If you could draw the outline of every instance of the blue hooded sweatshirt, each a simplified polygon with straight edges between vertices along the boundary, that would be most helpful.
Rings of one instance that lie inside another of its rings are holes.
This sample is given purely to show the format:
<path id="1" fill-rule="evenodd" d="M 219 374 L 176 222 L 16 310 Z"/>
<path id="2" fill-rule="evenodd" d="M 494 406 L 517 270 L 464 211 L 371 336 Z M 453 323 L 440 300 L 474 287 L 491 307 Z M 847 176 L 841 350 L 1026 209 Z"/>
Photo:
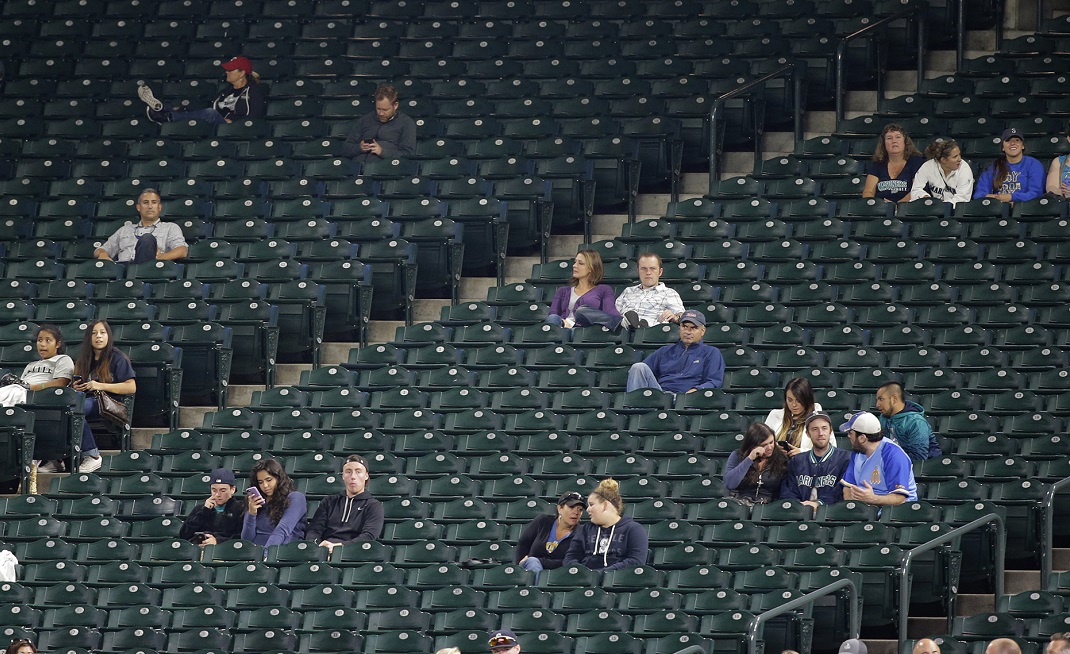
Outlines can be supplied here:
<path id="1" fill-rule="evenodd" d="M 564 565 L 581 564 L 591 569 L 612 570 L 623 568 L 632 568 L 647 564 L 648 546 L 648 534 L 641 525 L 628 516 L 622 516 L 616 524 L 608 528 L 601 527 L 589 522 L 581 523 L 575 530 L 567 553 L 564 559 Z"/>
<path id="2" fill-rule="evenodd" d="M 881 414 L 880 423 L 885 436 L 898 443 L 912 461 L 917 461 L 940 456 L 942 452 L 930 425 L 926 420 L 923 408 L 914 401 L 905 401 L 904 409 L 889 418 Z"/>

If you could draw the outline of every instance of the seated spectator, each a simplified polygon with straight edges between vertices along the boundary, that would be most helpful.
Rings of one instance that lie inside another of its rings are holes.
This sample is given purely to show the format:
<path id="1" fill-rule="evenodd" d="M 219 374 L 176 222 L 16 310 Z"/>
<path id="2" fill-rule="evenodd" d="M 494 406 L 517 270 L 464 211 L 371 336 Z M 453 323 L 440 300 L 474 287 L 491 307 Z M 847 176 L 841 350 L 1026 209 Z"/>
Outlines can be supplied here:
<path id="1" fill-rule="evenodd" d="M 925 155 L 928 160 L 920 167 L 914 179 L 910 197 L 911 201 L 929 197 L 954 205 L 972 198 L 974 179 L 972 170 L 967 162 L 962 159 L 960 147 L 953 139 L 938 139 L 926 148 Z"/>
<path id="2" fill-rule="evenodd" d="M 349 455 L 342 468 L 343 490 L 337 494 L 326 497 L 320 503 L 306 531 L 305 539 L 314 541 L 331 551 L 336 547 L 359 541 L 374 541 L 381 535 L 385 519 L 382 503 L 376 499 L 366 490 L 369 474 L 365 460 L 360 455 Z"/>
<path id="3" fill-rule="evenodd" d="M 568 492 L 561 495 L 557 502 L 556 513 L 538 516 L 527 525 L 521 534 L 517 546 L 514 559 L 524 569 L 535 572 L 537 581 L 539 572 L 544 569 L 554 569 L 562 566 L 567 551 L 571 543 L 568 539 L 572 536 L 581 518 L 587 502 L 579 492 Z"/>
<path id="4" fill-rule="evenodd" d="M 822 411 L 821 405 L 816 403 L 811 385 L 806 378 L 796 377 L 788 381 L 784 390 L 784 408 L 771 410 L 763 422 L 775 432 L 777 442 L 787 444 L 783 446 L 791 456 L 810 450 L 813 446 L 804 425 L 808 417 L 816 411 Z M 835 445 L 834 437 L 831 444 Z"/>
<path id="5" fill-rule="evenodd" d="M 886 125 L 880 136 L 871 162 L 867 168 L 865 184 L 862 193 L 863 198 L 873 197 L 880 198 L 890 202 L 899 202 L 908 199 L 915 175 L 925 160 L 912 141 L 901 126 L 895 123 Z"/>
<path id="6" fill-rule="evenodd" d="M 305 534 L 307 502 L 304 494 L 295 490 L 292 482 L 280 464 L 275 459 L 267 459 L 257 463 L 252 469 L 249 480 L 250 488 L 247 492 L 247 510 L 243 523 L 241 538 L 263 546 L 280 545 L 303 539 Z"/>
<path id="7" fill-rule="evenodd" d="M 642 388 L 653 388 L 673 393 L 690 393 L 700 389 L 721 388 L 725 369 L 725 362 L 719 349 L 702 342 L 706 323 L 704 314 L 695 310 L 686 310 L 682 315 L 679 328 L 680 338 L 676 343 L 664 346 L 647 356 L 644 361 L 632 364 L 626 385 L 628 392 Z"/>
<path id="8" fill-rule="evenodd" d="M 155 260 L 177 260 L 187 256 L 188 247 L 179 225 L 162 221 L 160 217 L 163 211 L 161 196 L 155 189 L 147 188 L 139 195 L 136 207 L 141 218 L 138 223 L 127 222 L 121 227 L 100 247 L 96 249 L 94 254 L 97 259 L 115 260 L 125 263 L 139 263 Z"/>
<path id="9" fill-rule="evenodd" d="M 905 451 L 913 462 L 941 456 L 942 452 L 938 441 L 924 414 L 924 410 L 918 403 L 904 400 L 905 391 L 900 383 L 889 382 L 877 388 L 876 405 L 880 415 L 880 425 L 885 435 L 895 442 Z"/>
<path id="10" fill-rule="evenodd" d="M 1046 177 L 1041 162 L 1034 158 L 1024 155 L 1025 150 L 1024 135 L 1016 127 L 1004 130 L 1001 137 L 1003 154 L 990 165 L 984 169 L 977 181 L 973 194 L 974 199 L 988 197 L 1007 202 L 1027 201 L 1038 197 L 1044 193 Z"/>
<path id="11" fill-rule="evenodd" d="M 637 265 L 640 283 L 625 289 L 615 301 L 616 312 L 602 311 L 591 307 L 581 306 L 576 309 L 576 325 L 582 327 L 594 324 L 603 325 L 613 330 L 620 328 L 633 329 L 668 322 L 678 322 L 684 310 L 683 303 L 678 293 L 659 281 L 663 273 L 661 257 L 652 253 L 645 253 L 638 256 Z"/>
<path id="12" fill-rule="evenodd" d="M 174 109 L 165 110 L 162 102 L 155 97 L 147 85 L 143 85 L 138 88 L 139 98 L 147 104 L 146 115 L 152 122 L 163 123 L 175 121 L 196 120 L 214 124 L 232 123 L 240 119 L 261 117 L 265 115 L 267 91 L 265 85 L 260 84 L 260 75 L 253 70 L 252 62 L 244 56 L 237 56 L 222 64 L 227 84 L 223 86 L 219 94 L 209 107 L 203 109 L 189 110 Z"/>
<path id="13" fill-rule="evenodd" d="M 813 444 L 812 449 L 790 459 L 788 473 L 783 482 L 780 495 L 781 499 L 795 499 L 816 509 L 819 505 L 836 503 L 843 499 L 843 487 L 840 483 L 851 457 L 851 452 L 836 448 L 832 440 L 833 430 L 831 420 L 826 413 L 818 411 L 808 415 L 804 426 L 810 440 Z"/>
<path id="14" fill-rule="evenodd" d="M 1070 198 L 1070 156 L 1063 154 L 1053 159 L 1049 167 L 1046 182 L 1046 190 L 1048 194 L 1062 198 Z M 1068 123 L 1066 135 L 1067 140 L 1070 141 L 1070 123 Z"/>
<path id="15" fill-rule="evenodd" d="M 1058 632 L 1051 634 L 1049 643 L 1046 646 L 1044 654 L 1070 654 L 1070 631 L 1066 632 Z"/>
<path id="16" fill-rule="evenodd" d="M 571 328 L 575 325 L 575 312 L 582 307 L 589 307 L 610 316 L 620 317 L 615 306 L 615 295 L 612 287 L 600 283 L 604 274 L 603 264 L 598 251 L 585 248 L 576 255 L 573 265 L 573 274 L 568 286 L 560 287 L 555 293 L 546 322 Z"/>
<path id="17" fill-rule="evenodd" d="M 738 500 L 748 505 L 763 504 L 778 499 L 782 483 L 788 473 L 788 457 L 782 448 L 776 445 L 775 434 L 765 423 L 751 423 L 745 433 L 739 449 L 731 453 L 727 462 L 723 476 L 724 483 L 729 491 L 728 496 Z"/>
<path id="18" fill-rule="evenodd" d="M 209 476 L 210 494 L 203 504 L 197 506 L 184 521 L 180 531 L 179 537 L 201 546 L 217 544 L 240 537 L 243 526 L 246 502 L 242 498 L 234 496 L 236 491 L 234 471 L 222 468 L 211 471 Z"/>
<path id="19" fill-rule="evenodd" d="M 342 148 L 343 156 L 352 157 L 361 162 L 395 157 L 410 156 L 416 153 L 416 124 L 412 118 L 398 111 L 398 93 L 393 85 L 382 85 L 377 88 L 375 94 L 375 110 L 362 117 L 348 135 Z"/>
<path id="20" fill-rule="evenodd" d="M 590 522 L 579 524 L 564 559 L 563 565 L 580 564 L 592 569 L 611 570 L 640 566 L 646 563 L 648 552 L 648 536 L 646 530 L 631 518 L 623 515 L 624 504 L 618 491 L 619 485 L 614 479 L 604 479 L 587 498 L 587 507 Z"/>
<path id="21" fill-rule="evenodd" d="M 879 420 L 870 413 L 862 411 L 856 413 L 838 429 L 847 435 L 853 451 L 850 461 L 840 483 L 845 487 L 843 499 L 860 501 L 872 505 L 897 505 L 918 500 L 917 489 L 910 459 L 897 443 L 883 438 Z"/>
<path id="22" fill-rule="evenodd" d="M 14 639 L 5 651 L 5 654 L 38 654 L 38 650 L 30 640 L 26 639 Z"/>
<path id="23" fill-rule="evenodd" d="M 78 472 L 91 472 L 101 468 L 101 457 L 88 419 L 101 417 L 98 393 L 107 393 L 111 395 L 130 395 L 136 392 L 135 372 L 128 356 L 114 347 L 110 325 L 102 319 L 91 322 L 86 332 L 75 368 L 73 388 L 85 394 L 83 431 L 81 445 L 82 460 L 78 468 Z"/>
<path id="24" fill-rule="evenodd" d="M 516 635 L 512 630 L 506 629 L 499 629 L 491 633 L 488 643 L 492 654 L 520 654 L 521 648 Z"/>
<path id="25" fill-rule="evenodd" d="M 991 641 L 984 650 L 984 654 L 1023 654 L 1020 646 L 1013 638 L 998 638 Z"/>
<path id="26" fill-rule="evenodd" d="M 927 638 L 922 638 L 916 642 L 912 650 L 912 654 L 942 654 L 939 646 L 933 639 Z"/>

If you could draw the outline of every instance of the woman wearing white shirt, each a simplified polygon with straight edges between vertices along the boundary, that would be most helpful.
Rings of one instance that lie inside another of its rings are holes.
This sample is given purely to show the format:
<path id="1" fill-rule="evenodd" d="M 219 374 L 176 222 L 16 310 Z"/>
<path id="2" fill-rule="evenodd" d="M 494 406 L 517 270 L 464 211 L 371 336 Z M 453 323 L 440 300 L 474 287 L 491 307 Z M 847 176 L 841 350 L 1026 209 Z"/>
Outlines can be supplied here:
<path id="1" fill-rule="evenodd" d="M 784 408 L 771 410 L 763 422 L 773 430 L 778 446 L 783 447 L 788 454 L 792 456 L 813 449 L 813 444 L 805 429 L 805 420 L 811 413 L 822 410 L 821 405 L 815 402 L 812 388 L 807 378 L 795 377 L 788 381 L 784 390 Z M 832 436 L 831 444 L 835 447 L 835 440 Z"/>
<path id="2" fill-rule="evenodd" d="M 938 139 L 926 148 L 925 153 L 928 160 L 920 168 L 914 178 L 910 197 L 911 201 L 929 197 L 954 205 L 962 201 L 970 201 L 974 186 L 974 175 L 968 163 L 962 159 L 960 147 L 953 139 Z"/>

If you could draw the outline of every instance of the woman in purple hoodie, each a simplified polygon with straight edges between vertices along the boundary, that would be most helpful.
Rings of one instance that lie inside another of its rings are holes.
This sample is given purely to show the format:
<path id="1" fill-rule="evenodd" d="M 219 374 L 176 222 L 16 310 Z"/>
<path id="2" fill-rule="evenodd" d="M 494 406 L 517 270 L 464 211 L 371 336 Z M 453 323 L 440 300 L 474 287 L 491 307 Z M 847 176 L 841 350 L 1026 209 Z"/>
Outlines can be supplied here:
<path id="1" fill-rule="evenodd" d="M 598 251 L 587 249 L 579 252 L 574 259 L 573 274 L 568 286 L 561 287 L 555 293 L 546 322 L 571 328 L 575 325 L 575 310 L 579 307 L 589 307 L 613 316 L 620 316 L 615 305 L 615 293 L 611 287 L 600 283 L 604 274 L 603 264 Z"/>
<path id="2" fill-rule="evenodd" d="M 247 512 L 244 519 L 241 538 L 265 547 L 284 544 L 303 539 L 305 534 L 307 502 L 303 493 L 295 490 L 292 482 L 281 465 L 275 459 L 266 459 L 255 464 L 251 472 L 247 494 Z"/>

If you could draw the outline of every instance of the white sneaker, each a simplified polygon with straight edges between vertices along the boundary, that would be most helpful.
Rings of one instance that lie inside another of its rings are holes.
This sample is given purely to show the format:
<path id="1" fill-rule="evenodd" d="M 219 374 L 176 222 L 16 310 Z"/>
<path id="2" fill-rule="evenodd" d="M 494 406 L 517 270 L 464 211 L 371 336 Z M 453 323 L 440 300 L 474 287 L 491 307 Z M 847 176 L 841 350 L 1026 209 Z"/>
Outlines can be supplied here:
<path id="1" fill-rule="evenodd" d="M 144 102 L 154 111 L 159 111 L 163 109 L 163 103 L 155 98 L 153 94 L 147 85 L 142 85 L 138 87 L 138 97 Z"/>
<path id="2" fill-rule="evenodd" d="M 60 473 L 65 471 L 65 467 L 62 461 L 54 460 L 42 462 L 38 467 L 38 472 L 45 473 Z"/>
<path id="3" fill-rule="evenodd" d="M 102 465 L 102 457 L 94 457 L 86 456 L 82 458 L 77 471 L 81 473 L 93 472 L 100 469 Z"/>

